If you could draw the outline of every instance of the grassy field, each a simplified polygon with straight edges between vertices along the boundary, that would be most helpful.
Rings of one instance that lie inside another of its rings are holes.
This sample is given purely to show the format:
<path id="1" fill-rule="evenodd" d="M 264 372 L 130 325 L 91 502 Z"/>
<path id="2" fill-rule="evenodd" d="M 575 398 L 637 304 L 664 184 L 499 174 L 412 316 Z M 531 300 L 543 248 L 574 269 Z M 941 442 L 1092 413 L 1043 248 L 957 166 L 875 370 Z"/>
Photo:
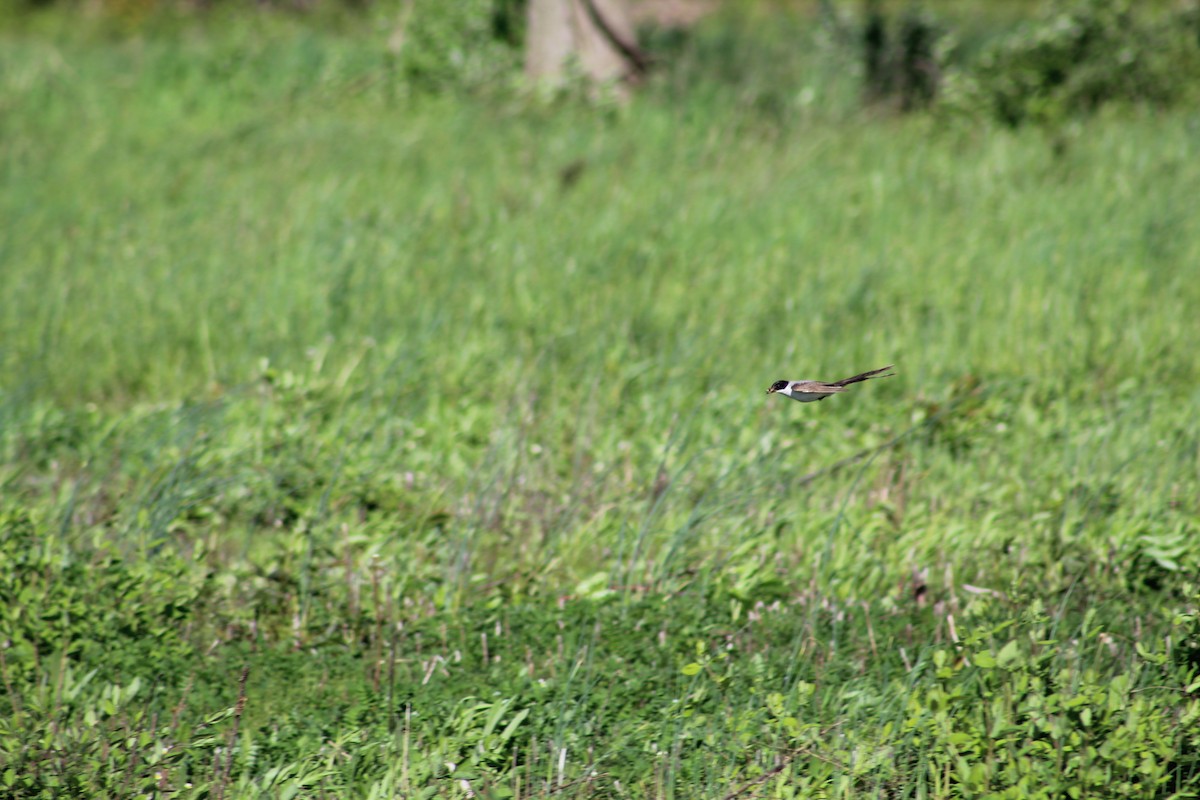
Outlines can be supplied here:
<path id="1" fill-rule="evenodd" d="M 278 13 L 116 36 L 46 23 L 0 32 L 0 793 L 15 797 L 1168 798 L 1200 795 L 1200 222 L 1200 113 L 1121 108 L 1055 129 L 1006 130 L 932 114 L 902 117 L 859 109 L 853 73 L 803 17 L 710 22 L 628 106 L 498 91 L 458 98 L 414 95 L 397 77 L 382 16 L 325 29 Z M 892 363 L 898 375 L 809 406 L 762 394 L 776 378 L 836 378 Z"/>

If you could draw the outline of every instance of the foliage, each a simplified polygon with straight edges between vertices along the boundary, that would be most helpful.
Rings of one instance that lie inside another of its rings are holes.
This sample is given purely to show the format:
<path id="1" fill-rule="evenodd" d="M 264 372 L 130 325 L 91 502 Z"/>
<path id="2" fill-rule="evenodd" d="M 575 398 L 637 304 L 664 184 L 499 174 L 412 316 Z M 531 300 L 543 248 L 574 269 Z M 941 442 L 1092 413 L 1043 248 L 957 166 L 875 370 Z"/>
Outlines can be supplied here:
<path id="1" fill-rule="evenodd" d="M 400 58 L 403 73 L 414 86 L 427 90 L 470 89 L 501 82 L 520 62 L 524 23 L 524 4 L 511 0 L 465 0 L 449 3 L 438 0 L 415 0 L 402 31 Z"/>
<path id="2" fill-rule="evenodd" d="M 1194 199 L 1200 170 L 1192 111 L 1113 109 L 1091 118 L 1070 153 L 1049 153 L 1040 131 L 1002 126 L 944 129 L 928 116 L 862 113 L 858 81 L 830 57 L 835 30 L 759 9 L 728 29 L 711 21 L 673 44 L 679 56 L 623 108 L 491 94 L 434 97 L 397 92 L 375 23 L 319 31 L 282 14 L 227 28 L 199 20 L 129 38 L 78 38 L 53 27 L 8 32 L 0 56 L 0 273 L 0 708 L 0 795 L 16 797 L 732 797 L 1194 796 L 1199 790 L 1200 498 Z M 835 378 L 895 361 L 898 374 L 817 405 L 773 402 L 761 390 L 780 377 Z"/>
<path id="3" fill-rule="evenodd" d="M 957 76 L 948 92 L 950 107 L 969 108 L 1009 125 L 1028 123 L 1055 123 L 1113 102 L 1144 103 L 1160 107 L 1189 100 L 1200 75 L 1200 16 L 1194 7 L 1158 15 L 1126 0 L 1076 0 L 1061 4 L 986 48 L 974 66 Z"/>
<path id="4" fill-rule="evenodd" d="M 872 3 L 868 8 L 862 31 L 864 78 L 868 97 L 872 102 L 895 101 L 901 111 L 909 112 L 926 107 L 934 100 L 941 81 L 947 55 L 943 40 L 946 34 L 930 14 L 911 7 L 900 16 L 894 30 L 890 34 L 886 17 L 878 3 Z"/>
<path id="5" fill-rule="evenodd" d="M 199 595 L 183 564 L 157 563 L 152 569 L 133 567 L 101 548 L 85 561 L 41 527 L 23 509 L 8 509 L 0 519 L 0 637 L 4 644 L 10 677 L 26 681 L 37 675 L 45 664 L 58 662 L 58 670 L 80 665 L 96 666 L 101 680 L 134 667 L 154 675 L 173 675 L 196 654 L 181 636 L 198 607 Z"/>

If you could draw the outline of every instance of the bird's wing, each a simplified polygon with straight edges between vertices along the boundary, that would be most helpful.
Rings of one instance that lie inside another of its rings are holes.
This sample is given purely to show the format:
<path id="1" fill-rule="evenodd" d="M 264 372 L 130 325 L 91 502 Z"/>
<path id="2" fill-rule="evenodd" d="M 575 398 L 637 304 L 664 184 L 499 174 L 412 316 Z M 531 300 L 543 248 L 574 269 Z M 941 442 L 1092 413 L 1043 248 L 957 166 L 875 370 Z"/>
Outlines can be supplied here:
<path id="1" fill-rule="evenodd" d="M 888 377 L 891 375 L 881 375 L 895 365 L 889 365 L 882 368 L 866 372 L 838 381 L 832 382 L 830 385 L 842 387 L 855 383 L 878 377 Z"/>
<path id="2" fill-rule="evenodd" d="M 831 384 L 818 381 L 799 381 L 791 384 L 791 390 L 795 393 L 818 394 L 831 394 L 845 391 L 844 387 L 836 384 Z"/>

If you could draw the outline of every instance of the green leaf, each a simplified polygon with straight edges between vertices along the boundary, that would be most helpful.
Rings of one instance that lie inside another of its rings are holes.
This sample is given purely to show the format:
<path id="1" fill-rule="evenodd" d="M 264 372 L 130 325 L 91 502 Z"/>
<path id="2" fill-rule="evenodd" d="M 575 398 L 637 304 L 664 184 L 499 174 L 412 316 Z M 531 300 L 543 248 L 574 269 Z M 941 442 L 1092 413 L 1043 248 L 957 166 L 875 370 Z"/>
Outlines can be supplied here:
<path id="1" fill-rule="evenodd" d="M 517 713 L 500 734 L 500 738 L 502 742 L 507 742 L 513 735 L 521 723 L 529 714 L 529 709 L 526 708 Z"/>
<path id="2" fill-rule="evenodd" d="M 693 662 L 683 666 L 682 673 L 687 676 L 693 676 L 699 673 L 704 668 L 699 663 Z"/>
<path id="3" fill-rule="evenodd" d="M 1009 641 L 1000 651 L 996 657 L 997 664 L 1002 667 L 1006 668 L 1014 665 L 1019 661 L 1020 653 L 1017 640 L 1014 639 Z"/>

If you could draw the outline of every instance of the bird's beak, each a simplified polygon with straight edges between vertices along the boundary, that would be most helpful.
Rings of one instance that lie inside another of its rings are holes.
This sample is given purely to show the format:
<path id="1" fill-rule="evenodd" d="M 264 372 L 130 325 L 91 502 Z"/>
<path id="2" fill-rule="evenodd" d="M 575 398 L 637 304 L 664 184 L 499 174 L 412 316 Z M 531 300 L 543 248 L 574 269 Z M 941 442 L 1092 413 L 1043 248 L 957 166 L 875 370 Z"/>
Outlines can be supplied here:
<path id="1" fill-rule="evenodd" d="M 776 390 L 772 387 L 771 387 L 766 390 L 766 394 L 770 394 L 774 392 Z"/>

